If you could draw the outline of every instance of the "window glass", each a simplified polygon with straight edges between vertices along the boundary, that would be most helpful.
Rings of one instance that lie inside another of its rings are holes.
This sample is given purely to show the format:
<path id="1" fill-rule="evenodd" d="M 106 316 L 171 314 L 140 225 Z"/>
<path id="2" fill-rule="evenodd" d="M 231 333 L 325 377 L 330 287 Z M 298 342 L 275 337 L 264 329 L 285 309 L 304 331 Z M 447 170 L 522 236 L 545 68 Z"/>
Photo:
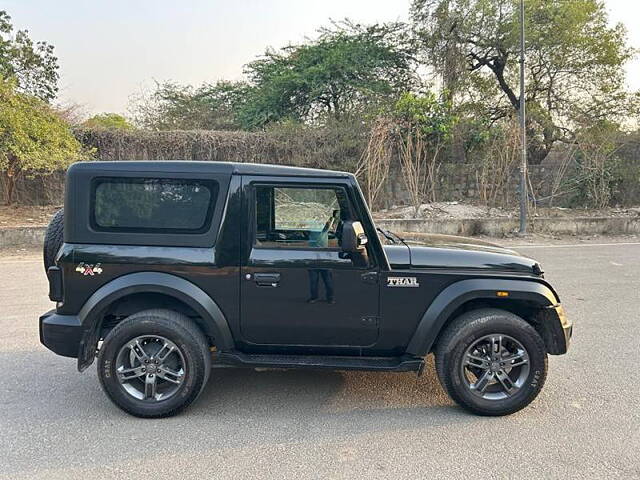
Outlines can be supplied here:
<path id="1" fill-rule="evenodd" d="M 276 247 L 331 248 L 338 248 L 342 221 L 348 218 L 348 204 L 344 191 L 339 188 L 281 187 L 267 186 L 257 186 L 256 191 L 256 244 L 261 246 Z"/>
<path id="2" fill-rule="evenodd" d="M 217 192 L 217 184 L 213 182 L 204 182 L 187 180 L 159 179 L 108 179 L 99 181 L 95 188 L 94 197 L 94 222 L 97 227 L 105 229 L 114 229 L 130 231 L 144 231 L 193 232 L 200 231 L 208 227 Z"/>

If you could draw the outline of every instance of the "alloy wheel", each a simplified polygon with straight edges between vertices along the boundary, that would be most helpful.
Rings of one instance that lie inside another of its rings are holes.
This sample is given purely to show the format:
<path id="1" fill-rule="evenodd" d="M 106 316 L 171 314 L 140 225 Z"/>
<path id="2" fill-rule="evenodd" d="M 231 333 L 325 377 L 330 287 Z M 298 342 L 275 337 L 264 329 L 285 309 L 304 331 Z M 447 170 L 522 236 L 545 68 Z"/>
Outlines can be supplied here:
<path id="1" fill-rule="evenodd" d="M 116 358 L 116 372 L 119 383 L 128 394 L 137 399 L 149 402 L 156 402 L 168 399 L 177 393 L 184 381 L 186 370 L 186 364 L 182 353 L 176 344 L 164 337 L 155 335 L 146 335 L 133 338 L 120 349 Z"/>
<path id="2" fill-rule="evenodd" d="M 516 394 L 526 382 L 529 375 L 530 368 L 529 355 L 527 351 L 519 341 L 510 336 L 495 333 L 481 337 L 477 340 L 465 351 L 461 367 L 462 377 L 466 385 L 473 394 L 487 400 L 499 400 L 510 397 Z"/>

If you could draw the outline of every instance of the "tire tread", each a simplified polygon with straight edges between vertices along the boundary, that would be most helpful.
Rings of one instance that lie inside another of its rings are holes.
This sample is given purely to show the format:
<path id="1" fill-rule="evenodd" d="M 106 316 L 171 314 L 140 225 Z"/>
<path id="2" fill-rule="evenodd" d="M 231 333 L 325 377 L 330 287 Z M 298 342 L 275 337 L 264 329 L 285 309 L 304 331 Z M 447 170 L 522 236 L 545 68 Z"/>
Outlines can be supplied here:
<path id="1" fill-rule="evenodd" d="M 48 268 L 54 265 L 56 256 L 63 242 L 64 224 L 64 209 L 59 209 L 53 216 L 48 226 L 47 227 L 43 243 L 43 257 L 45 272 L 49 269 Z"/>

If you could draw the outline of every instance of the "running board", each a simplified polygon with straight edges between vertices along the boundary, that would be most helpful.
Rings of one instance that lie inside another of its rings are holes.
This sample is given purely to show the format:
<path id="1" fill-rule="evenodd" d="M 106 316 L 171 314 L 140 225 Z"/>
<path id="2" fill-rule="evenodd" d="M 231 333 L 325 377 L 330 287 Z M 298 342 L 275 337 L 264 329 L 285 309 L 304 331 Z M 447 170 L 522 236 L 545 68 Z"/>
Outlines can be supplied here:
<path id="1" fill-rule="evenodd" d="M 259 368 L 298 368 L 344 370 L 385 371 L 398 372 L 421 371 L 424 365 L 424 359 L 410 356 L 396 357 L 331 356 L 303 355 L 248 354 L 236 351 L 230 352 L 216 352 L 213 358 L 214 364 L 231 365 L 240 367 Z"/>

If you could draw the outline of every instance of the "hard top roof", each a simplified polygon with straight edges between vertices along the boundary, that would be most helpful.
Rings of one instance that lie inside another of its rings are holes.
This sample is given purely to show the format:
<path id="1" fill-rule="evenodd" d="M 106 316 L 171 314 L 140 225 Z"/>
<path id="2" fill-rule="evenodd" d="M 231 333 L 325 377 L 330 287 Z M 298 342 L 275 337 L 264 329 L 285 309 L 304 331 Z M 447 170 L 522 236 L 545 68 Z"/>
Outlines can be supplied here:
<path id="1" fill-rule="evenodd" d="M 345 178 L 352 175 L 346 172 L 268 164 L 207 161 L 189 161 L 185 160 L 171 161 L 109 161 L 79 162 L 69 167 L 74 170 L 85 170 L 119 172 L 124 172 L 202 173 L 245 174 L 249 175 L 280 176 L 328 177 Z"/>

